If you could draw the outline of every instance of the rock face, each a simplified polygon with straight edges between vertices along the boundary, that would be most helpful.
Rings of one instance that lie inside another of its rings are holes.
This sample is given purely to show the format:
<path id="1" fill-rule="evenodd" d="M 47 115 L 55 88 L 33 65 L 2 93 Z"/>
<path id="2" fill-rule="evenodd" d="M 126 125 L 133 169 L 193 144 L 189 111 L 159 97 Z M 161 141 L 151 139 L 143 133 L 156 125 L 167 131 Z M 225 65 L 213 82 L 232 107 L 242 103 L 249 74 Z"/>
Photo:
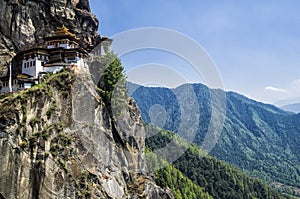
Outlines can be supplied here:
<path id="1" fill-rule="evenodd" d="M 78 38 L 80 38 L 86 48 L 96 45 L 100 41 L 100 37 L 97 32 L 98 28 L 98 19 L 90 12 L 89 1 L 87 0 L 53 0 L 49 1 L 41 0 L 0 0 L 0 76 L 6 75 L 7 71 L 7 64 L 19 49 L 26 45 L 41 42 L 42 38 L 53 30 L 55 30 L 63 25 L 65 26 L 74 32 Z"/>
<path id="2" fill-rule="evenodd" d="M 145 164 L 144 149 L 145 135 L 139 110 L 132 99 L 128 99 L 121 117 L 117 119 L 112 118 L 111 113 L 95 90 L 96 86 L 87 67 L 78 69 L 69 70 L 45 78 L 45 82 L 36 87 L 11 95 L 4 99 L 0 100 L 0 199 L 21 199 L 25 198 L 40 199 L 111 198 L 115 199 L 126 198 L 172 198 L 172 194 L 158 187 L 152 178 L 145 171 Z M 75 33 L 81 39 L 86 49 L 99 43 L 100 37 L 97 32 L 98 26 L 98 20 L 90 11 L 88 0 L 0 0 L 0 77 L 7 74 L 7 64 L 18 50 L 26 45 L 41 42 L 42 37 L 63 25 Z"/>
<path id="3" fill-rule="evenodd" d="M 86 70 L 78 69 L 75 73 L 66 71 L 50 77 L 39 87 L 18 93 L 0 101 L 0 194 L 5 198 L 30 198 L 34 199 L 41 198 L 49 199 L 80 198 L 113 198 L 117 199 L 124 198 L 172 198 L 171 194 L 158 187 L 145 171 L 144 144 L 145 135 L 139 111 L 133 100 L 129 99 L 121 120 L 124 130 L 120 130 L 119 125 L 112 119 L 107 108 L 103 103 L 100 96 L 96 92 L 94 83 Z"/>

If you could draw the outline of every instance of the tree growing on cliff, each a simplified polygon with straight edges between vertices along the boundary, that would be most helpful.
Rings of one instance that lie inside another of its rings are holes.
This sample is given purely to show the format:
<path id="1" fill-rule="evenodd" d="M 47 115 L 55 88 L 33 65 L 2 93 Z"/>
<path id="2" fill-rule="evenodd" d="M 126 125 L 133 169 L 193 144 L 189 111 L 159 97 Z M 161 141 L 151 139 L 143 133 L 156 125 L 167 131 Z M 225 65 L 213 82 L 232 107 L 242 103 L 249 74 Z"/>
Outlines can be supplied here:
<path id="1" fill-rule="evenodd" d="M 116 55 L 111 52 L 109 52 L 104 58 L 104 63 L 100 70 L 100 79 L 98 85 L 98 90 L 101 96 L 105 103 L 112 113 L 112 109 L 117 110 L 122 108 L 127 100 L 128 96 L 127 97 L 126 81 L 126 77 L 124 73 L 124 68 L 120 60 Z"/>

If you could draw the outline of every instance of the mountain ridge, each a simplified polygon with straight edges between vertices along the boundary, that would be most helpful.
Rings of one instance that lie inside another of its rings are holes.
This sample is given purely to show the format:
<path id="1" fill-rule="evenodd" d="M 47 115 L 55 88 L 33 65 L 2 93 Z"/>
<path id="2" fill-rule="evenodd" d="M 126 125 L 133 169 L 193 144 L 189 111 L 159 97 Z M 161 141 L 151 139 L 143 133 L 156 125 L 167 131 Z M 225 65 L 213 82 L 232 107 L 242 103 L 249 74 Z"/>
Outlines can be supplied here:
<path id="1" fill-rule="evenodd" d="M 300 126 L 299 128 L 300 115 L 284 111 L 276 106 L 255 101 L 233 92 L 225 92 L 226 98 L 226 112 L 225 121 L 220 139 L 210 154 L 222 160 L 238 167 L 247 173 L 254 177 L 259 177 L 270 182 L 282 182 L 289 185 L 300 186 L 300 167 L 297 166 L 300 160 L 298 143 L 300 142 L 299 138 Z M 178 131 L 178 123 L 180 123 L 180 117 L 179 104 L 174 94 L 174 89 L 140 87 L 131 92 L 129 82 L 129 92 L 136 101 L 141 110 L 143 119 L 150 124 L 149 109 L 156 104 L 160 105 L 165 109 L 167 121 L 162 128 L 176 132 Z M 211 106 L 211 95 L 220 91 L 209 88 L 202 84 L 190 84 L 193 88 L 198 100 L 200 114 L 199 125 L 194 142 L 201 146 L 206 134 L 211 118 L 212 108 L 219 108 Z M 285 160 L 285 164 L 280 164 L 281 160 Z"/>
<path id="2" fill-rule="evenodd" d="M 278 111 L 279 112 L 287 114 L 298 114 L 296 113 L 292 113 L 281 108 L 285 106 L 278 106 L 270 103 L 266 103 L 258 101 L 254 99 L 249 98 L 244 95 L 239 93 L 235 91 L 227 91 L 220 89 L 212 89 L 207 86 L 207 85 L 200 83 L 188 83 L 180 85 L 174 88 L 170 88 L 161 86 L 149 86 L 139 85 L 138 83 L 134 83 L 129 81 L 127 82 L 127 86 L 129 89 L 128 91 L 130 95 L 132 95 L 134 91 L 138 88 L 142 87 L 147 88 L 153 88 L 153 89 L 157 88 L 164 89 L 175 90 L 186 85 L 199 85 L 202 87 L 212 90 L 217 90 L 222 91 L 229 94 L 238 96 L 250 102 L 259 103 L 262 105 L 267 106 Z M 294 103 L 298 105 L 300 103 Z M 286 106 L 288 106 L 287 104 Z"/>

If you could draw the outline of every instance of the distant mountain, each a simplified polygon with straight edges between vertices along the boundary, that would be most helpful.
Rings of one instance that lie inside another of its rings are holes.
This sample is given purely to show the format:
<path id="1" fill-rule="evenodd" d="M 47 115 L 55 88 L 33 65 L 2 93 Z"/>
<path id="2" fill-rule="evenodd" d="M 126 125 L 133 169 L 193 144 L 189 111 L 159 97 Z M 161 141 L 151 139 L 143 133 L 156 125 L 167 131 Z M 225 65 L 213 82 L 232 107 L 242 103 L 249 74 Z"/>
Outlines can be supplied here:
<path id="1" fill-rule="evenodd" d="M 212 117 L 212 113 L 224 114 L 224 123 L 221 136 L 218 142 L 209 154 L 236 166 L 252 176 L 260 178 L 269 182 L 278 182 L 289 185 L 300 187 L 300 115 L 287 112 L 272 105 L 260 103 L 233 92 L 226 92 L 219 90 L 213 90 L 201 84 L 189 84 L 181 86 L 175 89 L 146 87 L 134 85 L 129 83 L 128 88 L 131 95 L 136 101 L 141 110 L 143 119 L 149 123 L 153 118 L 152 107 L 163 107 L 166 117 L 161 117 L 166 120 L 162 128 L 176 132 L 183 129 L 180 126 L 183 114 L 188 118 L 187 112 L 195 111 L 194 109 L 199 112 L 199 119 L 194 142 L 200 146 L 203 144 L 205 136 L 209 129 L 211 120 L 217 119 Z M 198 103 L 197 107 L 188 107 L 193 104 L 192 99 L 187 98 L 184 106 L 188 111 L 182 109 L 182 102 L 178 102 L 178 97 L 185 94 L 186 90 L 190 90 L 191 87 Z M 226 106 L 226 112 L 222 113 L 221 109 L 214 101 L 217 95 L 223 95 L 227 98 L 224 103 Z M 195 120 L 194 116 L 186 119 Z M 186 128 L 186 135 L 190 129 Z"/>
<path id="2" fill-rule="evenodd" d="M 294 103 L 296 104 L 291 104 L 280 107 L 284 110 L 296 113 L 300 113 L 300 103 Z"/>

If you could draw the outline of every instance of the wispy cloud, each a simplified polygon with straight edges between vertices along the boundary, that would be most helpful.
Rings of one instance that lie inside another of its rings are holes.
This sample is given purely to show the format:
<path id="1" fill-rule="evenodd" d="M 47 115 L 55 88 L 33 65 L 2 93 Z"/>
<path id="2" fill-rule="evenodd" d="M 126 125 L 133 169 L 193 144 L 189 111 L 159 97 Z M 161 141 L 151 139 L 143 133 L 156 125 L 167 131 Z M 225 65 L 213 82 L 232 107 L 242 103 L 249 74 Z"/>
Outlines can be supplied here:
<path id="1" fill-rule="evenodd" d="M 276 92 L 287 93 L 288 91 L 284 89 L 278 88 L 272 86 L 269 86 L 265 87 L 265 90 L 268 91 Z"/>

